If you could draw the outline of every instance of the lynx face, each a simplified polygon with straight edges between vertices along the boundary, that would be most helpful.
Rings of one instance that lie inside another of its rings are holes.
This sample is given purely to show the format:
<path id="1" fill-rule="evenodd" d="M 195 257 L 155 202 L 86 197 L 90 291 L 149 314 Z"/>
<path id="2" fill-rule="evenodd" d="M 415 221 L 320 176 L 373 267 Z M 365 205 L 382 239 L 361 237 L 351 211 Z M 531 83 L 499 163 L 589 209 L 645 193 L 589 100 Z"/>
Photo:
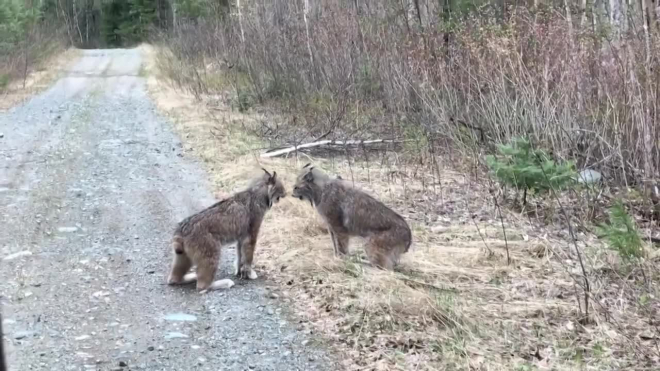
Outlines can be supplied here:
<path id="1" fill-rule="evenodd" d="M 312 186 L 313 184 L 313 176 L 310 170 L 299 177 L 295 184 L 292 192 L 292 196 L 301 200 L 308 200 L 313 206 L 313 201 L 314 197 L 313 195 L 314 191 Z"/>
<path id="2" fill-rule="evenodd" d="M 286 191 L 284 186 L 282 182 L 277 178 L 273 175 L 271 179 L 272 184 L 269 184 L 269 188 L 268 192 L 271 203 L 279 203 L 280 199 L 286 197 Z"/>

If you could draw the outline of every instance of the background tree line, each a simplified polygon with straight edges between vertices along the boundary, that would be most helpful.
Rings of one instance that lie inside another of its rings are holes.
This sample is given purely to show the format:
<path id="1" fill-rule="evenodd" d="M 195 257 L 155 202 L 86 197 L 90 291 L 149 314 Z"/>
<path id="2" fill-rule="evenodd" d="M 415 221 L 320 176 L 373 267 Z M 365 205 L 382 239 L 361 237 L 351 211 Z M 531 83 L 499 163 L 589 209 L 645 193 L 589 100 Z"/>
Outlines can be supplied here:
<path id="1" fill-rule="evenodd" d="M 172 23 L 172 9 L 176 5 L 168 0 L 0 0 L 0 88 L 7 85 L 10 80 L 25 76 L 33 64 L 68 45 L 83 48 L 97 48 L 130 46 L 145 40 L 148 35 L 156 30 L 165 29 Z"/>
<path id="2" fill-rule="evenodd" d="M 25 73 L 33 61 L 66 43 L 83 48 L 130 46 L 158 33 L 170 52 L 172 77 L 198 94 L 227 87 L 218 85 L 217 73 L 226 66 L 238 67 L 230 71 L 238 105 L 243 108 L 269 101 L 297 117 L 296 123 L 280 129 L 273 139 L 291 143 L 325 136 L 371 138 L 375 137 L 412 138 L 419 142 L 417 155 L 422 163 L 440 148 L 475 148 L 475 144 L 494 144 L 524 135 L 550 148 L 555 156 L 575 157 L 579 166 L 595 166 L 623 184 L 658 176 L 660 154 L 658 120 L 658 7 L 654 0 L 515 0 L 413 0 L 353 1 L 325 0 L 0 0 L 0 83 Z"/>

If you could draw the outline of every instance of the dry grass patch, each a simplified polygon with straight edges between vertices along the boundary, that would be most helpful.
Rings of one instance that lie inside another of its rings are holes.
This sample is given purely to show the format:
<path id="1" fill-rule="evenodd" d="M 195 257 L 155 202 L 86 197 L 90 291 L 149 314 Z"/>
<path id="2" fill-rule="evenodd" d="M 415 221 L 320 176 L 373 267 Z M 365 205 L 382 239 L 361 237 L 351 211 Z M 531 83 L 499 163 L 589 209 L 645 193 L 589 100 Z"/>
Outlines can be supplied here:
<path id="1" fill-rule="evenodd" d="M 439 183 L 440 191 L 436 198 L 422 197 L 419 182 L 383 181 L 392 177 L 382 169 L 335 163 L 317 159 L 315 163 L 356 182 L 404 215 L 413 227 L 413 245 L 396 272 L 385 272 L 366 265 L 360 240 L 351 241 L 351 256 L 344 259 L 334 257 L 329 233 L 309 204 L 286 197 L 268 213 L 260 234 L 255 261 L 267 282 L 274 282 L 282 300 L 295 309 L 302 326 L 331 340 L 345 360 L 344 367 L 350 370 L 564 370 L 636 369 L 654 360 L 630 340 L 642 327 L 643 313 L 629 313 L 624 305 L 608 313 L 636 329 L 626 332 L 601 312 L 596 312 L 594 325 L 582 326 L 577 322 L 576 287 L 577 262 L 569 255 L 567 241 L 551 237 L 521 217 L 506 212 L 506 240 L 495 209 L 490 203 L 487 189 L 458 172 L 446 171 Z M 298 171 L 309 159 L 259 159 L 258 151 L 264 144 L 244 132 L 265 118 L 259 114 L 242 114 L 217 104 L 210 107 L 195 101 L 193 96 L 178 92 L 160 80 L 154 63 L 156 50 L 143 45 L 149 61 L 147 68 L 150 92 L 161 109 L 172 117 L 186 149 L 203 160 L 218 192 L 225 195 L 242 186 L 261 166 L 276 171 L 286 185 L 291 185 Z M 596 241 L 588 240 L 592 249 L 602 251 Z M 506 253 L 508 247 L 512 263 L 507 266 Z M 607 288 L 607 284 L 593 287 L 595 291 Z"/>

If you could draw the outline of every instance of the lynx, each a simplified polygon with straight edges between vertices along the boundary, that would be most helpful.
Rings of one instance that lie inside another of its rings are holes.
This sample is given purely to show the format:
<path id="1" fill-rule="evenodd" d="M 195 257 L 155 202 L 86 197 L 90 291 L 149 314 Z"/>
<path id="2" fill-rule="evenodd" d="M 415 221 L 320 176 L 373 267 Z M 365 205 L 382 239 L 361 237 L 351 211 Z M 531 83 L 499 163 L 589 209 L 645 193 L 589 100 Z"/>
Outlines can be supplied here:
<path id="1" fill-rule="evenodd" d="M 236 261 L 233 274 L 242 278 L 255 279 L 259 277 L 252 267 L 253 256 L 261 224 L 267 211 L 282 198 L 286 196 L 286 190 L 274 171 L 272 175 L 264 169 L 265 173 L 252 181 L 247 189 L 225 198 L 209 207 L 186 218 L 178 224 L 172 242 L 174 256 L 168 281 L 170 285 L 189 283 L 197 281 L 197 290 L 201 292 L 232 287 L 235 283 L 230 279 L 214 281 L 215 274 L 219 263 L 222 248 L 236 243 Z M 197 273 L 187 273 L 194 263 L 197 267 Z"/>
<path id="2" fill-rule="evenodd" d="M 410 227 L 402 217 L 379 201 L 364 192 L 353 187 L 345 182 L 339 177 L 333 179 L 319 169 L 307 164 L 303 168 L 297 179 L 292 192 L 293 197 L 310 202 L 328 225 L 336 256 L 348 254 L 348 245 L 350 237 L 357 236 L 366 238 L 365 252 L 370 261 L 374 266 L 385 269 L 392 270 L 399 261 L 400 255 L 407 252 L 412 242 L 412 235 Z"/>

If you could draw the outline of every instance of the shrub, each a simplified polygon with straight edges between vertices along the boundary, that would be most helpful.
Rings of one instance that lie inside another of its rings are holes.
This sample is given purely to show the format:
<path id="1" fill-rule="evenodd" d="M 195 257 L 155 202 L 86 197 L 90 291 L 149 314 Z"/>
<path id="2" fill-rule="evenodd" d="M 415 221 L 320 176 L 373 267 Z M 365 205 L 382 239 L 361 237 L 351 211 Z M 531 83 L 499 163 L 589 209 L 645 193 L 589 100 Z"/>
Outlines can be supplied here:
<path id="1" fill-rule="evenodd" d="M 642 240 L 639 234 L 636 224 L 626 211 L 622 202 L 619 200 L 609 208 L 609 224 L 600 224 L 597 231 L 600 238 L 605 238 L 610 249 L 617 251 L 621 258 L 628 262 L 636 260 L 644 256 L 644 252 Z"/>
<path id="2" fill-rule="evenodd" d="M 9 75 L 7 74 L 0 74 L 0 90 L 1 90 L 7 87 L 9 83 Z"/>
<path id="3" fill-rule="evenodd" d="M 523 203 L 526 203 L 527 190 L 531 190 L 537 193 L 544 193 L 551 189 L 562 189 L 573 181 L 575 174 L 574 165 L 570 161 L 558 163 L 552 160 L 548 154 L 539 149 L 533 149 L 528 139 L 522 138 L 513 139 L 512 144 L 498 145 L 500 157 L 490 155 L 485 158 L 491 171 L 501 184 L 512 186 L 524 190 Z"/>

